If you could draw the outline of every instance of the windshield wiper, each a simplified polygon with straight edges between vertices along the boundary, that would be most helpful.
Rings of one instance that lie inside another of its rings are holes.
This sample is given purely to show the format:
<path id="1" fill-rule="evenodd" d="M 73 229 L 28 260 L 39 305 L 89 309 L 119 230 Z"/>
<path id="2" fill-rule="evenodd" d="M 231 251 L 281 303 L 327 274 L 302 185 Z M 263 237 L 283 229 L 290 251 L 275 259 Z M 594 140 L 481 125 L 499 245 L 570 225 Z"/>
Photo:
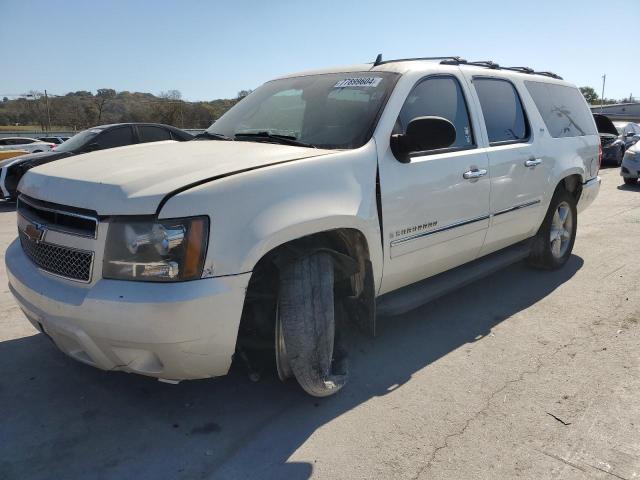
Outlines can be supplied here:
<path id="1" fill-rule="evenodd" d="M 255 138 L 256 139 L 263 139 L 273 141 L 277 143 L 288 145 L 305 147 L 314 148 L 318 148 L 314 145 L 297 140 L 295 136 L 272 134 L 266 131 L 261 132 L 241 132 L 235 134 L 235 138 L 238 140 L 246 138 L 247 139 Z"/>
<path id="2" fill-rule="evenodd" d="M 206 131 L 194 136 L 192 140 L 204 138 L 215 140 L 233 141 L 233 139 L 232 138 L 222 134 L 214 133 Z"/>

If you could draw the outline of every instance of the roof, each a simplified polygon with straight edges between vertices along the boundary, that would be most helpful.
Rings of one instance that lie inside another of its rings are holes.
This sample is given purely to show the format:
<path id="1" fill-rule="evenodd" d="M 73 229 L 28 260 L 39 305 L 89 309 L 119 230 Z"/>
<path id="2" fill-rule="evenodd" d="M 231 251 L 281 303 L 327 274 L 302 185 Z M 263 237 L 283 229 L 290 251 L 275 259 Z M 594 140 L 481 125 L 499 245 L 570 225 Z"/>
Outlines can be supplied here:
<path id="1" fill-rule="evenodd" d="M 105 129 L 120 126 L 158 126 L 173 129 L 179 130 L 178 128 L 173 126 L 164 124 L 148 122 L 122 122 L 124 123 L 108 124 L 91 127 L 88 129 Z"/>
<path id="2" fill-rule="evenodd" d="M 527 67 L 505 67 L 491 61 L 483 61 L 471 62 L 455 56 L 439 57 L 410 58 L 390 60 L 382 60 L 380 54 L 375 62 L 325 68 L 305 71 L 284 75 L 278 78 L 289 78 L 321 74 L 375 71 L 384 72 L 406 73 L 410 71 L 423 69 L 428 66 L 433 67 L 444 65 L 456 66 L 464 70 L 470 69 L 474 71 L 493 72 L 502 72 L 508 77 L 507 73 L 547 80 L 551 79 L 562 81 L 562 77 L 548 71 L 540 71 Z"/>

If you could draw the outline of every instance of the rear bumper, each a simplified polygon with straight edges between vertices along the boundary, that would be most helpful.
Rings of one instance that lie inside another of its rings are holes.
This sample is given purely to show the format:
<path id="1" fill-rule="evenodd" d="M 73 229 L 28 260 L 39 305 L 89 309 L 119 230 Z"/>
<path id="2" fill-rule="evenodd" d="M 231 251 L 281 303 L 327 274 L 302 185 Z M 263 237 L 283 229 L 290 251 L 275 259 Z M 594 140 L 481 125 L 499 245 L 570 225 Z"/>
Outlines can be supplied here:
<path id="1" fill-rule="evenodd" d="M 597 196 L 599 192 L 601 184 L 601 177 L 597 176 L 589 180 L 582 185 L 582 191 L 578 202 L 577 209 L 579 213 L 591 205 Z"/>
<path id="2" fill-rule="evenodd" d="M 212 278 L 180 283 L 150 283 L 109 280 L 100 280 L 92 286 L 81 285 L 51 276 L 41 271 L 27 258 L 17 240 L 10 245 L 5 257 L 10 289 L 30 322 L 38 329 L 48 334 L 62 351 L 75 359 L 104 370 L 119 370 L 172 380 L 205 378 L 223 375 L 228 372 L 234 351 L 245 295 L 250 273 L 235 276 Z"/>

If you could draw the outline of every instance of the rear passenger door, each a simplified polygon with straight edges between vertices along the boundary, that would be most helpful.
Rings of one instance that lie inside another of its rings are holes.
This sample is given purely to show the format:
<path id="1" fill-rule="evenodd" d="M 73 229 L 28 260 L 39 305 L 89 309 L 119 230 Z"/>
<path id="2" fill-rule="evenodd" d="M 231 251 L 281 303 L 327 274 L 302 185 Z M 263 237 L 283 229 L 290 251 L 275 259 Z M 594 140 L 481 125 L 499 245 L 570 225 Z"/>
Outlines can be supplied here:
<path id="1" fill-rule="evenodd" d="M 490 205 L 491 221 L 481 255 L 487 254 L 527 238 L 534 234 L 539 225 L 537 225 L 549 175 L 549 167 L 540 156 L 533 140 L 535 135 L 520 95 L 515 84 L 508 79 L 488 76 L 474 76 L 469 78 L 475 91 L 484 123 L 490 169 L 491 195 Z"/>
<path id="2" fill-rule="evenodd" d="M 479 254 L 489 222 L 489 185 L 487 153 L 478 148 L 473 120 L 468 105 L 464 79 L 455 74 L 437 74 L 422 78 L 413 85 L 404 101 L 392 133 L 405 133 L 409 122 L 418 117 L 431 116 L 444 117 L 456 127 L 456 141 L 450 148 L 411 153 L 410 163 L 401 163 L 388 148 L 379 160 L 385 262 L 381 293 L 388 292 L 473 260 Z"/>

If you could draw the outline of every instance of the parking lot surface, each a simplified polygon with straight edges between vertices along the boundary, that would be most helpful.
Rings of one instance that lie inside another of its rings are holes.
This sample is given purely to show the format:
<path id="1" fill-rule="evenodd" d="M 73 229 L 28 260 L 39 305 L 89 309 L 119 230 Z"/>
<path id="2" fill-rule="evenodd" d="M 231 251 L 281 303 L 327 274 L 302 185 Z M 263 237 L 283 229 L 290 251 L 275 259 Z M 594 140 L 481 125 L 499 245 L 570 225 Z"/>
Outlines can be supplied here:
<path id="1" fill-rule="evenodd" d="M 267 371 L 259 383 L 252 383 L 240 367 L 224 378 L 168 385 L 140 376 L 100 371 L 67 358 L 25 320 L 8 291 L 4 266 L 0 267 L 0 479 L 73 479 L 318 478 L 513 479 L 639 478 L 640 470 L 640 187 L 623 186 L 616 168 L 602 171 L 602 190 L 594 205 L 580 216 L 574 254 L 563 271 L 537 272 L 520 263 L 401 317 L 382 319 L 377 339 L 356 336 L 351 354 L 352 383 L 336 397 L 321 400 L 308 397 L 293 383 L 282 385 Z M 15 213 L 12 205 L 0 205 L 0 253 L 15 238 Z"/>

